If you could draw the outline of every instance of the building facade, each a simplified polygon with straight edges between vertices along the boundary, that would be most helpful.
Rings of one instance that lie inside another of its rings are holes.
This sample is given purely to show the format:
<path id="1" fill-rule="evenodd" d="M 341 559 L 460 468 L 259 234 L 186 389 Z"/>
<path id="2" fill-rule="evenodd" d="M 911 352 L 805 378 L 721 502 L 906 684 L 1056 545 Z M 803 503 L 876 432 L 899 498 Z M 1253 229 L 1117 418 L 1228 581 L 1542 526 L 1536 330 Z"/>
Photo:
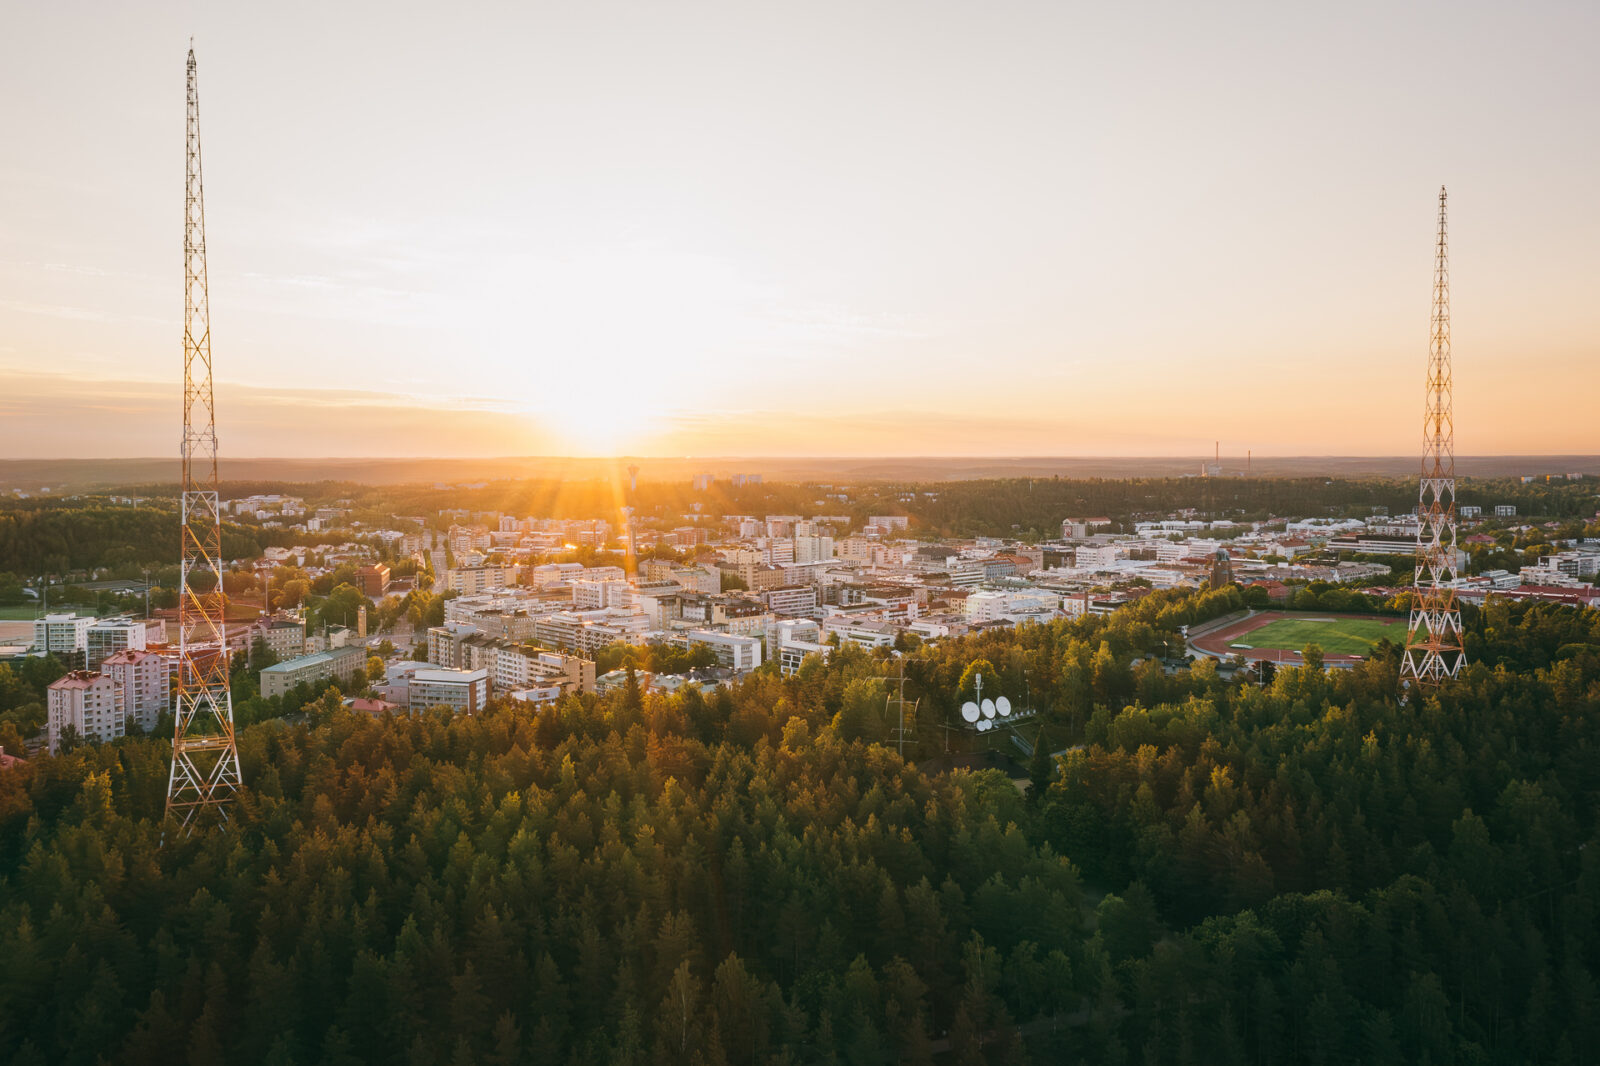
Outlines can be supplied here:
<path id="1" fill-rule="evenodd" d="M 81 740 L 108 742 L 125 735 L 125 715 L 121 690 L 112 679 L 104 674 L 74 671 L 52 683 L 47 690 L 47 725 L 48 747 L 51 754 L 59 754 L 63 737 L 70 731 Z"/>
<path id="2" fill-rule="evenodd" d="M 299 657 L 261 670 L 261 694 L 266 697 L 280 696 L 303 683 L 314 685 L 324 682 L 347 681 L 358 675 L 364 677 L 366 665 L 366 650 L 358 646 L 336 648 Z"/>
<path id="3" fill-rule="evenodd" d="M 102 672 L 121 690 L 126 726 L 138 725 L 139 729 L 147 733 L 153 730 L 161 716 L 170 707 L 171 697 L 169 662 L 165 657 L 152 651 L 140 650 L 125 650 L 109 657 L 102 663 Z"/>
<path id="4" fill-rule="evenodd" d="M 446 670 L 430 669 L 416 671 L 409 680 L 409 708 L 412 712 L 438 706 L 447 707 L 454 712 L 471 714 L 481 712 L 487 704 L 489 684 L 488 670 Z"/>

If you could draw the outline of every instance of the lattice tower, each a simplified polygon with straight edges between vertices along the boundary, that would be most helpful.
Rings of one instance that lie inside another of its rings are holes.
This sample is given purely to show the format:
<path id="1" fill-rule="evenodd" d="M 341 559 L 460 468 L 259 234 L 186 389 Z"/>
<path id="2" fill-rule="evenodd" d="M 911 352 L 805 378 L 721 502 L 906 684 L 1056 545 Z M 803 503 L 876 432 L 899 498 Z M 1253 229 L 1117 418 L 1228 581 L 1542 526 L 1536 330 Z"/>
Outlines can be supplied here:
<path id="1" fill-rule="evenodd" d="M 1434 687 L 1456 678 L 1464 665 L 1461 616 L 1453 583 L 1457 577 L 1457 506 L 1454 455 L 1446 190 L 1440 187 L 1430 349 L 1424 427 L 1424 450 L 1419 491 L 1418 528 L 1414 581 L 1415 593 L 1401 673 L 1402 686 Z"/>
<path id="2" fill-rule="evenodd" d="M 228 822 L 228 808 L 242 784 L 234 729 L 225 626 L 221 524 L 212 368 L 196 62 L 192 46 L 187 57 L 187 151 L 186 156 L 184 386 L 183 406 L 181 556 L 179 595 L 179 655 L 173 751 L 165 814 L 180 836 L 189 834 L 202 824 Z"/>

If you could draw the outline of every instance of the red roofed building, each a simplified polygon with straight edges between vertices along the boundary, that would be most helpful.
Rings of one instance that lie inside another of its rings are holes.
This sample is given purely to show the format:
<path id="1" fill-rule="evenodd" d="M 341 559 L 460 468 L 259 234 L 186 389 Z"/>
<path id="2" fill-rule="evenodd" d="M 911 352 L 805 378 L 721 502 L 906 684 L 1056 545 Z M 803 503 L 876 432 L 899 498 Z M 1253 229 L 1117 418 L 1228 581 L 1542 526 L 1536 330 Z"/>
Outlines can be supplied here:
<path id="1" fill-rule="evenodd" d="M 47 690 L 48 710 L 47 726 L 48 749 L 52 755 L 59 752 L 62 738 L 70 730 L 81 740 L 111 741 L 125 734 L 125 715 L 121 688 L 107 675 L 75 670 L 51 684 Z"/>
<path id="2" fill-rule="evenodd" d="M 357 697 L 344 701 L 351 711 L 370 715 L 376 718 L 386 713 L 392 713 L 401 709 L 399 705 L 382 699 L 361 697 Z"/>
<path id="3" fill-rule="evenodd" d="M 23 764 L 25 760 L 19 757 L 6 753 L 3 746 L 0 746 L 0 771 L 8 770 Z"/>
<path id="4" fill-rule="evenodd" d="M 135 723 L 145 732 L 151 731 L 171 703 L 170 666 L 168 658 L 159 652 L 150 650 L 126 650 L 104 659 L 101 669 L 121 690 L 126 723 Z"/>
<path id="5" fill-rule="evenodd" d="M 1277 602 L 1287 602 L 1290 598 L 1292 589 L 1282 582 L 1274 580 L 1250 581 L 1245 586 L 1246 588 L 1259 587 L 1265 590 L 1270 600 Z"/>

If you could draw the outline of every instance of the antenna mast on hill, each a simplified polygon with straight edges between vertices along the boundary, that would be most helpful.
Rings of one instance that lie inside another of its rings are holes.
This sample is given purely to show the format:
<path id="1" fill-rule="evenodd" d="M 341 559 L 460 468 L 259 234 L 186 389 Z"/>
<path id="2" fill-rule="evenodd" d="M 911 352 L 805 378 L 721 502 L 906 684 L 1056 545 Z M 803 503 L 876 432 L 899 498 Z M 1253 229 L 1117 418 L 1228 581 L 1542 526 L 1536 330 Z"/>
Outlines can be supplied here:
<path id="1" fill-rule="evenodd" d="M 1414 682 L 1427 689 L 1457 678 L 1464 663 L 1461 616 L 1453 581 L 1457 578 L 1457 506 L 1454 461 L 1451 355 L 1446 190 L 1440 189 L 1431 336 L 1424 429 L 1424 451 L 1419 494 L 1414 600 L 1410 615 L 1406 648 L 1400 674 L 1403 688 Z"/>
<path id="2" fill-rule="evenodd" d="M 225 605 L 210 335 L 196 60 L 191 46 L 187 60 L 187 130 L 185 240 L 185 295 L 181 553 L 179 599 L 179 654 L 175 727 L 166 814 L 184 836 L 206 821 L 225 823 L 241 780 L 232 713 L 228 649 L 225 634 Z"/>

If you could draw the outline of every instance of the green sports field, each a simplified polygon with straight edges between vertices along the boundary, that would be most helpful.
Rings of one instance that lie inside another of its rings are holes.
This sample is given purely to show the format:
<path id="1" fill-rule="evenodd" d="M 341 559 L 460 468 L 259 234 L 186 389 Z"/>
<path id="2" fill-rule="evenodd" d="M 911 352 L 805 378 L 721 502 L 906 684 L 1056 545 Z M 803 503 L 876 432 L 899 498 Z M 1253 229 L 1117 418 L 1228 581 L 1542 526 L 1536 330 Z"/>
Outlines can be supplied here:
<path id="1" fill-rule="evenodd" d="M 1405 620 L 1390 618 L 1337 618 L 1281 618 L 1233 639 L 1237 642 L 1261 649 L 1278 649 L 1298 651 L 1312 643 L 1319 645 L 1325 653 L 1365 656 L 1380 639 L 1386 638 L 1396 643 L 1403 643 L 1406 635 Z"/>

